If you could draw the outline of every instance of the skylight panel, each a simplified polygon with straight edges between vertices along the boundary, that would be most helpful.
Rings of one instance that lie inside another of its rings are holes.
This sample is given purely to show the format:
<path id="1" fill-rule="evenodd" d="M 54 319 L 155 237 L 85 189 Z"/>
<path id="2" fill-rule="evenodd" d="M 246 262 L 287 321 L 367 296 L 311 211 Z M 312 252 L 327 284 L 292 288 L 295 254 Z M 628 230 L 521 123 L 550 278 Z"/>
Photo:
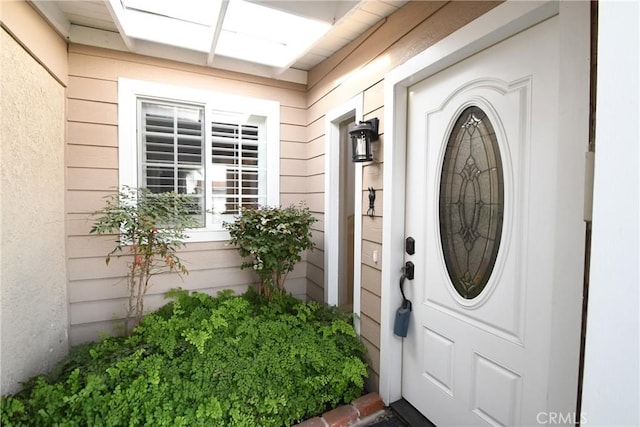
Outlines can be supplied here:
<path id="1" fill-rule="evenodd" d="M 122 2 L 127 9 L 150 13 L 205 26 L 215 26 L 219 8 L 219 2 L 214 1 L 202 0 L 122 0 Z"/>
<path id="2" fill-rule="evenodd" d="M 307 18 L 263 6 L 259 4 L 242 0 L 229 0 L 226 6 L 222 27 L 217 29 L 224 0 L 108 0 L 126 43 L 134 46 L 137 40 L 172 46 L 210 54 L 212 49 L 215 55 L 233 58 L 283 69 L 288 67 L 303 54 L 323 35 L 331 28 L 331 23 L 320 20 Z"/>
<path id="3" fill-rule="evenodd" d="M 221 0 L 179 0 L 110 0 L 112 6 L 115 11 L 123 31 L 128 37 L 203 52 L 209 52 L 215 32 L 215 28 L 221 6 Z"/>
<path id="4" fill-rule="evenodd" d="M 223 25 L 215 51 L 216 55 L 220 55 L 277 67 L 287 67 L 300 55 L 310 48 L 312 44 L 328 31 L 332 27 L 329 23 L 302 17 L 241 0 L 230 0 Z"/>

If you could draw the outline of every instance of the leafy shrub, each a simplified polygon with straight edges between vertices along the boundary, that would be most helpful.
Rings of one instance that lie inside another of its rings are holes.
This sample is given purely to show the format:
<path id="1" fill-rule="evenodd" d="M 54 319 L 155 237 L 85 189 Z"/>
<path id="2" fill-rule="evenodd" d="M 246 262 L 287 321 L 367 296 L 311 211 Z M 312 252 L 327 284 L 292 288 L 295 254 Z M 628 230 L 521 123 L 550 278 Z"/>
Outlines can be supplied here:
<path id="1" fill-rule="evenodd" d="M 237 245 L 240 255 L 247 260 L 242 263 L 242 268 L 252 268 L 257 274 L 260 280 L 260 292 L 268 297 L 273 289 L 283 291 L 287 274 L 294 269 L 297 262 L 301 260 L 300 252 L 313 249 L 311 226 L 316 220 L 311 214 L 308 208 L 302 206 L 298 207 L 292 206 L 286 208 L 274 207 L 263 207 L 255 209 L 243 209 L 240 216 L 233 222 L 223 224 L 230 234 L 230 243 Z"/>
<path id="2" fill-rule="evenodd" d="M 331 308 L 314 303 L 304 303 L 284 294 L 274 294 L 267 305 L 265 298 L 251 291 L 239 298 L 224 292 L 216 298 L 197 293 L 190 295 L 184 291 L 171 291 L 173 301 L 145 317 L 130 337 L 108 337 L 99 343 L 75 349 L 50 378 L 35 377 L 19 394 L 2 398 L 1 423 L 6 426 L 43 425 L 140 426 L 286 426 L 322 412 L 328 408 L 357 397 L 362 393 L 366 367 L 363 362 L 364 350 L 346 316 Z"/>
<path id="3" fill-rule="evenodd" d="M 108 234 L 119 233 L 115 248 L 105 257 L 107 265 L 114 254 L 126 251 L 131 255 L 131 261 L 127 263 L 128 272 L 127 277 L 129 296 L 125 324 L 125 334 L 129 333 L 131 320 L 136 326 L 140 321 L 144 312 L 144 297 L 151 283 L 151 277 L 167 269 L 174 270 L 187 275 L 188 271 L 175 252 L 183 245 L 186 238 L 185 229 L 198 226 L 193 214 L 193 199 L 189 196 L 173 192 L 153 193 L 148 189 L 123 186 L 118 193 L 107 196 L 105 206 L 93 215 L 100 215 L 89 232 L 97 234 Z"/>

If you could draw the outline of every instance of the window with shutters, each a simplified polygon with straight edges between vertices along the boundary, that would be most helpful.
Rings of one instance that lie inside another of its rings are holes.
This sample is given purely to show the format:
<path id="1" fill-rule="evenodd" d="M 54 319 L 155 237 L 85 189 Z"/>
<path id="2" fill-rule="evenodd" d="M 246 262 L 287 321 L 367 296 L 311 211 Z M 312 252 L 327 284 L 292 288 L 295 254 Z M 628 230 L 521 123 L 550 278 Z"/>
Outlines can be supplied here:
<path id="1" fill-rule="evenodd" d="M 225 221 L 232 221 L 241 209 L 266 205 L 278 205 L 279 159 L 279 104 L 275 102 L 124 79 L 119 79 L 119 125 L 120 185 L 149 188 L 154 193 L 173 191 L 193 197 L 193 213 L 202 227 L 191 232 L 192 241 L 223 240 L 229 237 L 221 225 Z"/>
<path id="2" fill-rule="evenodd" d="M 141 186 L 149 189 L 154 193 L 158 193 L 174 191 L 178 193 L 190 195 L 193 199 L 194 214 L 200 225 L 205 226 L 205 193 L 204 189 L 205 167 L 204 107 L 164 103 L 145 100 L 139 100 L 139 148 L 141 152 L 139 157 L 138 180 Z"/>

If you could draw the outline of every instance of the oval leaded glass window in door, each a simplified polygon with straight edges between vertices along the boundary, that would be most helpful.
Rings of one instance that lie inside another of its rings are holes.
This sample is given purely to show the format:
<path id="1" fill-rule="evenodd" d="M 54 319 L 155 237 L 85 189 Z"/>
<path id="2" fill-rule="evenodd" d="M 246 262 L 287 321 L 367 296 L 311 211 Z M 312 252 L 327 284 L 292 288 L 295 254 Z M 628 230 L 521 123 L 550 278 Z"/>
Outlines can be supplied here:
<path id="1" fill-rule="evenodd" d="M 448 140 L 442 168 L 439 197 L 439 207 L 440 235 L 446 267 L 454 287 L 458 294 L 466 299 L 472 299 L 478 296 L 486 286 L 493 270 L 501 238 L 504 206 L 504 189 L 501 157 L 494 129 L 487 116 L 479 107 L 473 106 L 465 109 L 457 119 Z"/>

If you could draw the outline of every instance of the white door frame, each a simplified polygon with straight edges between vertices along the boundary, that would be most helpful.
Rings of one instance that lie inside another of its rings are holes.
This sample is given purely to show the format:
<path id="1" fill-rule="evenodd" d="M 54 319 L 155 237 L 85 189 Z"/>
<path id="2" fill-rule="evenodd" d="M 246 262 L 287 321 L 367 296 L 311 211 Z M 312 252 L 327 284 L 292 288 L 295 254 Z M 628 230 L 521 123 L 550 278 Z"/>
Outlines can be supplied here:
<path id="1" fill-rule="evenodd" d="M 408 87 L 476 53 L 553 16 L 560 12 L 560 109 L 559 142 L 571 132 L 578 133 L 569 136 L 573 140 L 582 138 L 585 146 L 588 139 L 589 61 L 590 56 L 589 43 L 590 7 L 588 2 L 567 2 L 563 4 L 554 1 L 528 2 L 513 1 L 501 4 L 393 70 L 385 76 L 385 133 L 384 156 L 385 161 L 383 218 L 382 279 L 380 367 L 379 395 L 388 404 L 402 398 L 402 340 L 393 334 L 394 313 L 402 301 L 397 286 L 404 259 L 405 173 L 407 106 Z M 551 344 L 559 342 L 567 327 L 575 329 L 575 342 L 568 343 L 577 358 L 550 365 L 549 398 L 550 406 L 575 409 L 577 391 L 582 289 L 582 283 L 578 289 L 573 288 L 558 296 L 554 292 L 553 325 L 563 322 L 562 331 L 550 330 Z M 584 167 L 583 159 L 576 159 L 576 164 L 568 165 L 569 169 Z M 575 382 L 567 381 L 567 375 L 573 375 Z M 584 71 L 584 75 L 576 74 L 576 69 Z"/>
<path id="2" fill-rule="evenodd" d="M 325 187 L 324 202 L 325 206 L 324 225 L 324 301 L 331 305 L 338 305 L 339 263 L 339 242 L 337 238 L 339 234 L 339 208 L 341 191 L 340 186 L 340 123 L 351 116 L 354 116 L 356 121 L 362 120 L 363 110 L 363 95 L 361 93 L 348 101 L 325 114 Z M 362 205 L 361 199 L 362 187 L 362 164 L 358 162 L 355 166 L 355 193 L 354 252 L 354 282 L 353 311 L 357 320 L 360 313 L 360 297 L 361 275 L 359 265 L 361 258 L 361 229 Z"/>

